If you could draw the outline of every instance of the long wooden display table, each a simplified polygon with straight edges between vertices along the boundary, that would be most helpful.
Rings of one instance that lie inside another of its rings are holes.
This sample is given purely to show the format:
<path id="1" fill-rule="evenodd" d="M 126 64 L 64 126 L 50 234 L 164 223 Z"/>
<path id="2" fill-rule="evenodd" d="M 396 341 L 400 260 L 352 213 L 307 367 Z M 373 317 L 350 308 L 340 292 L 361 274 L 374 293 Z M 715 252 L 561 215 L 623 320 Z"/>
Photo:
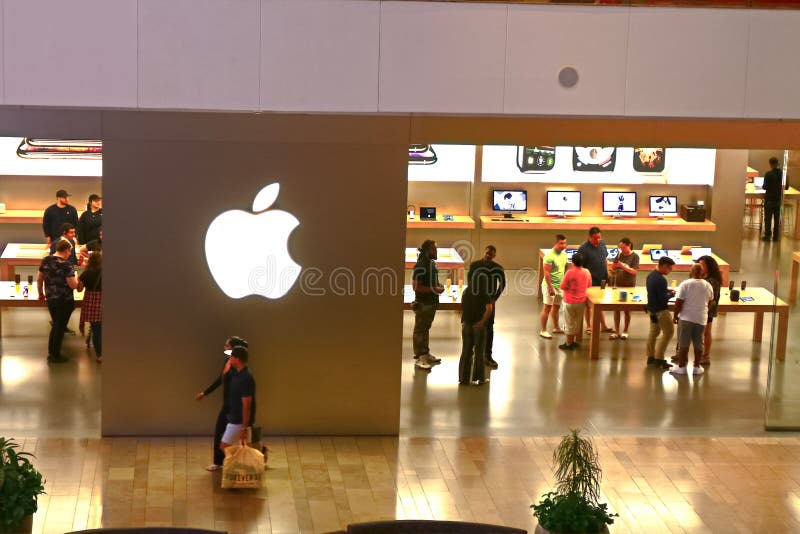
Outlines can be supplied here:
<path id="1" fill-rule="evenodd" d="M 471 216 L 458 215 L 454 215 L 452 221 L 445 221 L 442 215 L 438 215 L 435 220 L 430 220 L 420 219 L 417 215 L 413 220 L 407 216 L 407 228 L 442 229 L 440 228 L 463 229 L 475 229 L 475 221 Z"/>
<path id="2" fill-rule="evenodd" d="M 708 220 L 701 222 L 688 222 L 679 218 L 668 218 L 661 221 L 651 217 L 638 217 L 618 218 L 591 216 L 583 216 L 563 218 L 526 216 L 509 219 L 495 216 L 480 216 L 481 227 L 485 229 L 531 230 L 582 230 L 586 231 L 593 226 L 598 226 L 605 231 L 663 231 L 712 232 L 716 231 L 716 224 Z"/>
<path id="3" fill-rule="evenodd" d="M 460 310 L 462 290 L 453 293 L 451 288 L 446 288 L 446 290 L 443 294 L 439 296 L 439 310 Z M 411 310 L 411 305 L 414 300 L 415 296 L 412 285 L 404 285 L 404 310 Z"/>
<path id="4" fill-rule="evenodd" d="M 459 280 L 464 280 L 464 274 L 465 262 L 456 249 L 452 248 L 438 248 L 437 253 L 438 259 L 434 261 L 439 269 L 453 270 L 453 282 L 455 283 Z M 405 269 L 411 269 L 416 265 L 418 254 L 418 249 L 411 247 L 405 249 Z"/>
<path id="5" fill-rule="evenodd" d="M 784 199 L 794 203 L 794 230 L 793 235 L 794 239 L 800 239 L 800 190 L 794 188 L 794 187 L 790 187 L 784 191 Z M 764 189 L 756 189 L 753 183 L 749 182 L 745 184 L 745 196 L 747 200 L 758 199 L 763 199 L 765 194 Z M 782 224 L 785 224 L 781 218 Z"/>
<path id="6" fill-rule="evenodd" d="M 16 286 L 13 281 L 0 281 L 0 336 L 2 336 L 2 312 L 4 308 L 11 307 L 39 307 L 46 308 L 46 300 L 38 300 L 38 294 L 35 281 L 29 287 L 29 294 L 27 298 L 23 296 L 23 287 L 28 284 L 24 282 Z M 83 297 L 83 292 L 74 291 L 75 307 L 80 307 Z"/>
<path id="7" fill-rule="evenodd" d="M 7 281 L 13 279 L 16 266 L 33 266 L 38 267 L 42 259 L 49 254 L 49 248 L 46 244 L 8 243 L 0 256 L 0 280 Z"/>
<path id="8" fill-rule="evenodd" d="M 762 334 L 764 313 L 778 313 L 775 354 L 778 361 L 784 361 L 786 350 L 789 308 L 787 303 L 777 298 L 768 289 L 757 287 L 748 287 L 741 296 L 753 297 L 754 301 L 746 301 L 731 302 L 728 288 L 722 289 L 718 311 L 730 313 L 755 313 L 752 340 L 758 342 L 762 342 Z M 627 311 L 644 313 L 644 307 L 647 301 L 647 290 L 643 285 L 632 288 L 623 288 L 628 292 L 627 302 L 619 302 L 620 289 L 608 289 L 603 290 L 598 287 L 591 287 L 587 293 L 587 304 L 592 311 L 592 318 L 589 351 L 591 359 L 599 359 L 599 345 L 601 337 L 600 326 L 600 312 L 613 311 Z M 644 329 L 640 332 L 641 337 L 647 338 L 648 331 Z M 670 309 L 674 308 L 674 303 L 670 303 Z"/>
<path id="9" fill-rule="evenodd" d="M 800 251 L 793 251 L 791 258 L 790 286 L 789 293 L 789 302 L 792 303 L 796 302 L 797 298 L 798 282 L 798 271 L 800 271 Z"/>
<path id="10" fill-rule="evenodd" d="M 657 262 L 653 262 L 649 253 L 643 254 L 641 250 L 634 250 L 639 256 L 640 264 L 638 271 L 648 273 L 657 267 Z M 730 264 L 712 252 L 712 257 L 716 260 L 719 265 L 721 273 L 723 287 L 728 285 L 729 280 L 730 268 Z M 673 267 L 673 272 L 689 272 L 693 263 L 690 255 L 681 255 Z M 540 286 L 544 277 L 543 268 L 543 257 L 552 249 L 540 249 L 538 261 L 538 285 Z"/>

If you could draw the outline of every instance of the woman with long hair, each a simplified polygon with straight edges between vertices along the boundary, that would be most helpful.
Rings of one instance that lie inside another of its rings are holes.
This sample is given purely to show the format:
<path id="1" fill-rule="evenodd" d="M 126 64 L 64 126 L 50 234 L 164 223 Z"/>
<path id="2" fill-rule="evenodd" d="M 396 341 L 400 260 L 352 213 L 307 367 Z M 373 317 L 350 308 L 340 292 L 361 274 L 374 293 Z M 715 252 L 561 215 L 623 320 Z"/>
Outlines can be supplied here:
<path id="1" fill-rule="evenodd" d="M 81 307 L 79 330 L 83 335 L 86 321 L 90 323 L 91 327 L 90 335 L 95 349 L 97 362 L 102 362 L 102 253 L 96 252 L 91 254 L 86 268 L 79 278 L 77 290 L 85 292 Z"/>
<path id="2" fill-rule="evenodd" d="M 722 283 L 722 275 L 718 264 L 712 256 L 705 255 L 699 258 L 698 263 L 701 265 L 704 279 L 710 283 L 713 289 L 714 300 L 713 304 L 709 306 L 707 321 L 704 332 L 704 349 L 700 365 L 710 365 L 710 350 L 712 342 L 712 336 L 711 332 L 713 319 L 717 316 L 717 309 L 720 298 L 720 291 Z"/>

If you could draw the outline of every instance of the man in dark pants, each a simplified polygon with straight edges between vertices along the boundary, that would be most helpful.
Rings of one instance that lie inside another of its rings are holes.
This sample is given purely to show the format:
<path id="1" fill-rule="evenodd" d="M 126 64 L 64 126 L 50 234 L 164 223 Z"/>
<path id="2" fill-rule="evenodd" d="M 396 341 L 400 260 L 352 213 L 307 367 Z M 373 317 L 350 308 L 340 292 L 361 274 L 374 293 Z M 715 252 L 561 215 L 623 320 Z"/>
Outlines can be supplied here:
<path id="1" fill-rule="evenodd" d="M 486 338 L 484 356 L 486 361 L 486 365 L 493 369 L 497 368 L 498 364 L 493 358 L 492 350 L 494 333 L 493 328 L 496 310 L 496 302 L 504 291 L 506 284 L 506 280 L 503 267 L 494 261 L 496 254 L 496 247 L 492 245 L 487 245 L 483 258 L 470 264 L 467 287 L 478 286 L 480 281 L 482 287 L 487 289 L 491 298 L 492 308 L 491 314 L 485 325 Z"/>
<path id="2" fill-rule="evenodd" d="M 587 241 L 580 245 L 578 251 L 584 258 L 585 263 L 584 267 L 590 271 L 592 280 L 592 286 L 601 286 L 601 282 L 608 279 L 608 265 L 607 258 L 608 254 L 606 244 L 602 238 L 602 234 L 599 227 L 594 226 L 589 229 L 589 236 Z M 600 313 L 601 332 L 614 332 L 607 325 L 604 315 Z M 585 317 L 587 324 L 591 325 L 591 309 L 587 306 L 585 310 Z"/>
<path id="3" fill-rule="evenodd" d="M 416 296 L 412 306 L 415 316 L 415 321 L 413 335 L 413 346 L 415 362 L 415 366 L 421 369 L 430 369 L 434 365 L 440 363 L 440 359 L 430 354 L 429 345 L 429 332 L 435 316 L 439 301 L 439 295 L 445 290 L 439 282 L 438 271 L 434 261 L 438 258 L 436 243 L 431 240 L 426 240 L 419 248 L 419 257 L 413 271 L 413 288 Z"/>
<path id="4" fill-rule="evenodd" d="M 77 288 L 78 284 L 73 265 L 69 260 L 72 249 L 70 242 L 66 240 L 60 240 L 56 245 L 54 254 L 44 258 L 40 264 L 37 285 L 39 300 L 46 300 L 52 323 L 48 345 L 48 363 L 60 363 L 68 360 L 61 353 L 63 338 L 71 314 L 74 309 L 74 301 L 73 290 Z"/>
<path id="5" fill-rule="evenodd" d="M 247 348 L 249 343 L 243 338 L 236 336 L 232 336 L 226 340 L 223 351 L 225 357 L 222 369 L 220 374 L 214 382 L 202 392 L 196 395 L 196 400 L 201 400 L 214 391 L 222 384 L 222 390 L 223 402 L 215 424 L 213 451 L 213 463 L 205 468 L 209 471 L 215 471 L 221 469 L 224 459 L 224 453 L 220 447 L 221 438 L 228 424 L 229 400 L 229 385 L 231 377 L 237 372 L 231 365 L 230 358 L 233 348 L 239 346 Z"/>
<path id="6" fill-rule="evenodd" d="M 778 241 L 780 234 L 780 220 L 782 204 L 783 175 L 782 171 L 778 166 L 779 160 L 775 157 L 770 157 L 769 162 L 771 169 L 764 176 L 764 215 L 765 231 L 762 240 L 767 241 Z M 785 188 L 788 189 L 788 183 Z"/>

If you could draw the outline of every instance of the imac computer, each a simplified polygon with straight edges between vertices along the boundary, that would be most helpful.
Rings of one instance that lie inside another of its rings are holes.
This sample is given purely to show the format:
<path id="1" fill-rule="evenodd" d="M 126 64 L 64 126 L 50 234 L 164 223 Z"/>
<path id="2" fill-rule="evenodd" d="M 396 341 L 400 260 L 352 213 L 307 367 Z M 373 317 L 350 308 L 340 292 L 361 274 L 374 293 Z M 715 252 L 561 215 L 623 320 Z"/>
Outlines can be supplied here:
<path id="1" fill-rule="evenodd" d="M 602 192 L 602 215 L 606 216 L 621 217 L 635 217 L 637 213 L 636 206 L 637 195 L 636 192 Z"/>
<path id="2" fill-rule="evenodd" d="M 561 217 L 565 217 L 568 215 L 573 215 L 577 216 L 581 214 L 581 191 L 547 191 L 546 195 L 546 214 Z"/>
<path id="3" fill-rule="evenodd" d="M 761 177 L 754 177 L 753 180 L 753 184 L 755 189 L 763 189 L 764 187 L 764 178 L 763 176 Z"/>
<path id="4" fill-rule="evenodd" d="M 492 195 L 492 203 L 494 212 L 503 212 L 505 218 L 512 218 L 513 213 L 523 213 L 527 212 L 527 192 L 524 190 L 493 190 Z"/>
<path id="5" fill-rule="evenodd" d="M 665 217 L 678 217 L 678 211 L 677 196 L 649 196 L 649 215 L 652 217 L 656 217 L 660 220 L 664 220 Z"/>

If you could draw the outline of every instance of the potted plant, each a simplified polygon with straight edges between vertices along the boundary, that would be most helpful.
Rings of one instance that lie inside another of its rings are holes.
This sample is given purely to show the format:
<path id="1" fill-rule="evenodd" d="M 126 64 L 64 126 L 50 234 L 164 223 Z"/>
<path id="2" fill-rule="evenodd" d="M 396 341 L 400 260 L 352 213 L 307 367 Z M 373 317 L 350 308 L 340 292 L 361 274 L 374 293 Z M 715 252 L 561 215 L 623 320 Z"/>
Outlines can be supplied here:
<path id="1" fill-rule="evenodd" d="M 539 523 L 537 532 L 545 531 L 555 533 L 595 533 L 608 532 L 608 525 L 613 524 L 613 517 L 618 515 L 609 513 L 606 503 L 598 503 L 602 474 L 596 450 L 591 439 L 582 435 L 580 429 L 572 429 L 569 434 L 565 435 L 553 453 L 554 471 L 556 482 L 556 490 L 544 494 L 540 502 L 531 506 Z"/>
<path id="2" fill-rule="evenodd" d="M 38 505 L 38 496 L 44 493 L 43 479 L 41 473 L 34 468 L 30 461 L 32 454 L 18 451 L 18 446 L 13 440 L 0 437 L 0 532 L 7 533 L 31 533 L 32 514 L 36 512 Z"/>

